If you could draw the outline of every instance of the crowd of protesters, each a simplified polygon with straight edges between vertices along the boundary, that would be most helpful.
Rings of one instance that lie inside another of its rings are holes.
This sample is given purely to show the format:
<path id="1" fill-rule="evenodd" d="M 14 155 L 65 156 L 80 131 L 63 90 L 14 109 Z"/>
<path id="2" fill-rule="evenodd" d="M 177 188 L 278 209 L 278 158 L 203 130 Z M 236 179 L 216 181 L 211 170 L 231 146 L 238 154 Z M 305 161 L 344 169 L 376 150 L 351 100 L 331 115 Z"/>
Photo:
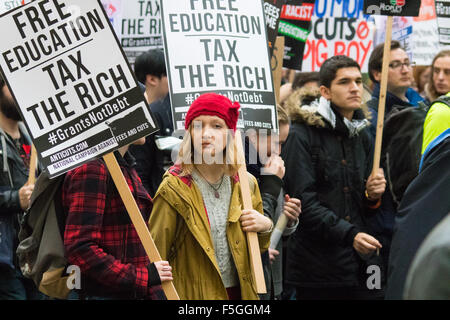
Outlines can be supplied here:
<path id="1" fill-rule="evenodd" d="M 122 171 L 162 258 L 160 262 L 150 262 L 103 160 L 94 160 L 66 173 L 62 187 L 62 202 L 65 218 L 64 246 L 68 263 L 79 266 L 82 278 L 81 289 L 73 289 L 70 299 L 166 299 L 161 284 L 166 281 L 172 281 L 181 299 L 245 300 L 250 299 L 296 299 L 300 300 L 345 299 L 450 299 L 449 231 L 450 193 L 450 103 L 441 96 L 450 95 L 450 51 L 438 52 L 431 66 L 417 68 L 397 41 L 391 44 L 385 111 L 385 121 L 393 112 L 422 106 L 427 109 L 423 127 L 417 128 L 423 136 L 420 153 L 416 160 L 420 167 L 399 201 L 393 198 L 391 182 L 386 179 L 387 165 L 383 158 L 380 170 L 372 171 L 379 102 L 383 44 L 375 48 L 369 59 L 370 85 L 364 83 L 361 68 L 356 61 L 344 55 L 328 58 L 317 73 L 299 73 L 282 87 L 278 112 L 279 132 L 250 131 L 242 137 L 253 209 L 245 210 L 240 192 L 239 159 L 236 133 L 240 104 L 215 93 L 201 95 L 190 107 L 185 117 L 185 132 L 179 144 L 166 148 L 160 139 L 174 135 L 164 55 L 161 50 L 150 50 L 136 59 L 135 74 L 160 130 L 157 134 L 139 140 L 114 152 Z M 16 256 L 21 218 L 29 205 L 34 186 L 27 183 L 31 142 L 8 88 L 2 78 L 0 85 L 0 299 L 49 299 L 38 290 L 33 282 L 22 275 Z M 252 274 L 246 232 L 257 232 L 268 294 L 258 295 Z M 270 246 L 272 232 L 282 214 L 288 221 L 281 240 L 276 247 Z M 372 98 L 365 99 L 367 87 Z"/>

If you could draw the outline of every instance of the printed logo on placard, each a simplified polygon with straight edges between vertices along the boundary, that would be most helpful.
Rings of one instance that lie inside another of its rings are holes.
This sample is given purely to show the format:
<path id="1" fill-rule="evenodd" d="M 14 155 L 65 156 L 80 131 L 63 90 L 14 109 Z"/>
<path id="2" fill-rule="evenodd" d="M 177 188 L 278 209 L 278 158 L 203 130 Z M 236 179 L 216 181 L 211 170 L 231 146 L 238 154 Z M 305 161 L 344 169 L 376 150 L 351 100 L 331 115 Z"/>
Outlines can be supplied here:
<path id="1" fill-rule="evenodd" d="M 391 5 L 395 6 L 394 5 L 402 7 L 403 6 L 404 6 L 406 1 L 404 0 L 392 0 L 390 1 Z"/>
<path id="2" fill-rule="evenodd" d="M 388 3 L 381 2 L 379 6 L 377 5 L 372 5 L 368 6 L 366 10 L 368 14 L 375 14 L 379 15 L 383 12 L 389 12 L 392 14 L 401 14 L 403 10 L 404 5 L 406 4 L 406 0 L 390 0 L 388 5 Z"/>

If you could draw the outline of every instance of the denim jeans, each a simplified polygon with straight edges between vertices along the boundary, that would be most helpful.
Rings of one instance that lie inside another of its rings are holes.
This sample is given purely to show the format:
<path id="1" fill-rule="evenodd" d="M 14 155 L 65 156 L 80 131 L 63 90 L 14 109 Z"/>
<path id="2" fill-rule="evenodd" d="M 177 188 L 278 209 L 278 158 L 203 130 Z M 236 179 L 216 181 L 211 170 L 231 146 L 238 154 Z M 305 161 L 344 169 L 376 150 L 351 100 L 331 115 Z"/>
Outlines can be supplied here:
<path id="1" fill-rule="evenodd" d="M 36 287 L 33 281 L 24 277 L 18 269 L 12 269 L 8 267 L 3 267 L 3 265 L 0 269 L 0 300 L 41 300 L 45 299 L 45 295 L 39 292 Z"/>

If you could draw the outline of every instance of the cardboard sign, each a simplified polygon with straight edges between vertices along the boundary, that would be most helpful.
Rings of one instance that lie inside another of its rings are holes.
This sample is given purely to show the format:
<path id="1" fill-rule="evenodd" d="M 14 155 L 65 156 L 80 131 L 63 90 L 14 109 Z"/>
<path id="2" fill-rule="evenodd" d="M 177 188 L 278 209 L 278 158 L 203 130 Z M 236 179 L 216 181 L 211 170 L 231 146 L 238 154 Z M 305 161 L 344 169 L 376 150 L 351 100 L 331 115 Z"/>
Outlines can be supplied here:
<path id="1" fill-rule="evenodd" d="M 278 34 L 278 29 L 279 23 L 282 7 L 285 1 L 286 0 L 264 0 L 264 10 L 266 22 L 268 38 L 268 42 L 270 50 L 270 54 L 272 57 L 275 42 Z"/>
<path id="2" fill-rule="evenodd" d="M 413 17 L 393 17 L 392 39 L 400 42 L 401 47 L 405 50 L 409 57 L 410 61 L 416 61 L 412 59 L 414 55 L 412 47 L 413 45 Z M 374 40 L 374 46 L 385 42 L 386 28 L 386 24 L 387 16 L 373 16 L 375 21 L 376 29 Z"/>
<path id="3" fill-rule="evenodd" d="M 278 130 L 275 100 L 262 1 L 255 0 L 206 1 L 194 0 L 161 0 L 166 60 L 175 130 L 184 130 L 184 120 L 189 107 L 195 99 L 203 93 L 214 92 L 227 96 L 230 100 L 239 102 L 242 106 L 237 128 L 249 128 Z"/>
<path id="4" fill-rule="evenodd" d="M 419 17 L 413 17 L 413 25 L 412 48 L 413 56 L 412 61 L 415 61 L 417 65 L 422 65 L 424 66 L 431 65 L 433 59 L 437 52 L 441 51 L 443 49 L 439 43 L 439 38 L 437 22 L 435 8 L 435 4 L 434 0 L 422 0 Z"/>
<path id="5" fill-rule="evenodd" d="M 289 0 L 283 7 L 278 32 L 280 36 L 285 36 L 285 53 L 283 65 L 286 68 L 297 70 L 301 70 L 302 68 L 303 55 L 307 39 L 310 33 L 311 21 L 314 10 L 314 4 L 315 0 Z"/>
<path id="6" fill-rule="evenodd" d="M 438 26 L 439 40 L 440 44 L 445 45 L 450 45 L 450 1 L 437 0 L 435 1 L 437 21 Z"/>
<path id="7" fill-rule="evenodd" d="M 376 15 L 399 16 L 412 16 L 410 17 L 418 16 L 421 4 L 421 0 L 368 0 L 364 0 L 364 10 L 365 14 Z"/>
<path id="8" fill-rule="evenodd" d="M 106 0 L 101 1 L 107 9 L 106 12 L 110 12 L 110 18 L 123 49 L 130 63 L 133 64 L 137 56 L 149 50 L 163 47 L 162 38 L 162 28 L 160 10 L 160 4 L 159 0 Z"/>
<path id="9" fill-rule="evenodd" d="M 51 1 L 35 1 L 15 9 L 0 17 L 0 30 L 9 30 L 2 37 L 0 44 L 0 67 L 34 142 L 42 163 L 53 177 L 76 167 L 92 159 L 113 151 L 155 131 L 155 124 L 147 108 L 142 94 L 100 2 L 79 0 L 53 0 Z"/>
<path id="10" fill-rule="evenodd" d="M 280 92 L 282 76 L 282 71 L 283 67 L 282 65 L 284 54 L 284 44 L 285 40 L 284 37 L 277 37 L 274 46 L 272 58 L 271 62 L 272 64 L 272 71 L 276 101 L 280 101 Z"/>
<path id="11" fill-rule="evenodd" d="M 367 72 L 368 68 L 368 61 L 374 46 L 373 41 L 375 28 L 368 16 L 364 16 L 363 11 L 363 4 L 361 0 L 350 0 L 346 1 L 332 0 L 316 0 L 312 21 L 311 32 L 307 40 L 304 53 L 302 71 L 319 71 L 321 66 L 325 60 L 333 56 L 340 55 L 345 55 L 357 61 L 363 72 Z"/>

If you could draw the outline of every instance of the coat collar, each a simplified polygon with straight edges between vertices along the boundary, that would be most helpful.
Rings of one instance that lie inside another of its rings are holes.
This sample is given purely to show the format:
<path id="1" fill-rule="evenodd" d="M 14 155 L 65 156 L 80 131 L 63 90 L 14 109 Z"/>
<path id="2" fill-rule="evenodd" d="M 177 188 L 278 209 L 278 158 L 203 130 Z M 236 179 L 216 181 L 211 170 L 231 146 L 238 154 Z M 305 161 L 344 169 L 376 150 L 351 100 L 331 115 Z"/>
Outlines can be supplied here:
<path id="1" fill-rule="evenodd" d="M 401 106 L 405 107 L 416 106 L 419 102 L 424 101 L 424 98 L 412 88 L 408 88 L 405 95 L 408 100 L 409 101 L 405 101 L 388 91 L 387 90 L 386 97 L 386 114 L 389 113 L 394 105 Z M 372 98 L 378 101 L 380 93 L 380 84 L 376 83 L 373 90 L 372 94 Z M 375 107 L 378 108 L 378 105 Z"/>
<path id="2" fill-rule="evenodd" d="M 334 105 L 328 100 L 321 96 L 318 107 L 317 112 L 334 130 L 339 131 L 346 134 L 350 137 L 356 136 L 364 129 L 370 125 L 369 121 L 364 117 L 362 110 L 356 110 L 353 117 L 351 121 L 341 116 L 337 111 L 337 106 Z"/>
<path id="3" fill-rule="evenodd" d="M 178 165 L 173 165 L 168 171 L 163 178 L 170 179 L 166 182 L 173 190 L 174 199 L 165 199 L 172 204 L 178 204 L 177 211 L 185 218 L 184 214 L 189 211 L 188 206 L 201 217 L 203 226 L 209 228 L 209 224 L 201 193 L 197 186 L 193 182 L 192 176 L 180 176 L 181 172 L 181 167 Z M 231 203 L 230 201 L 228 220 L 230 222 L 234 222 L 238 221 L 241 215 L 241 197 L 239 179 L 237 174 L 231 178 L 232 185 L 231 192 Z"/>

